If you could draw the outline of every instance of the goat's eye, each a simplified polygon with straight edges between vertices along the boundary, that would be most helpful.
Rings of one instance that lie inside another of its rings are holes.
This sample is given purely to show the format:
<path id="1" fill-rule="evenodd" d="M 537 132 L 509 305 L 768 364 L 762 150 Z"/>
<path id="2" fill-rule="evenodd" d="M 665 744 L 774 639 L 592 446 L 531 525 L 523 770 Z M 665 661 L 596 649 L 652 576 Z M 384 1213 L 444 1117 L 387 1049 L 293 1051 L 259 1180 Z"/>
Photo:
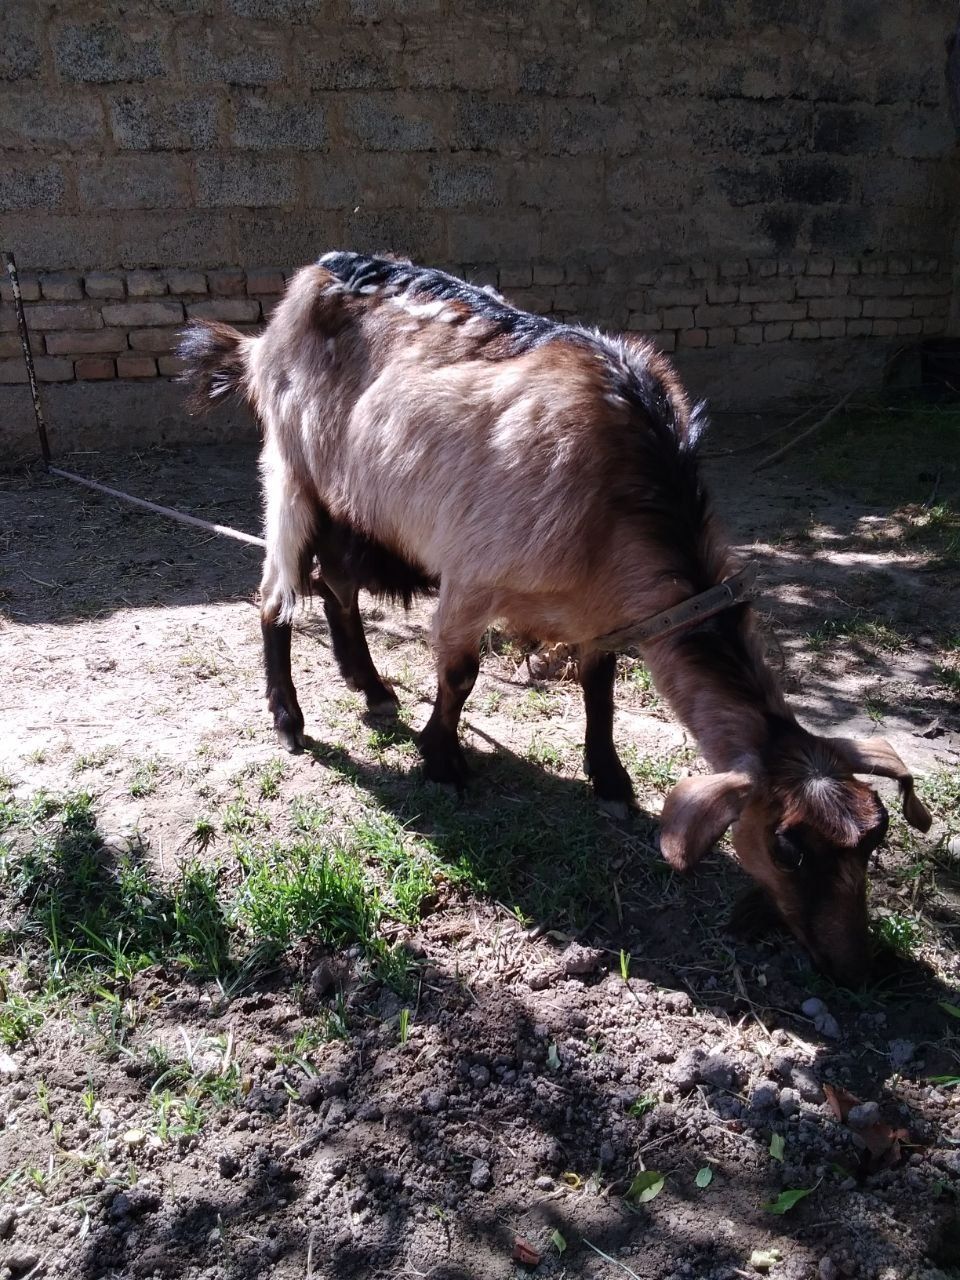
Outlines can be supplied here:
<path id="1" fill-rule="evenodd" d="M 787 836 L 781 834 L 777 834 L 774 841 L 773 852 L 773 860 L 781 870 L 796 871 L 802 865 L 804 858 L 804 851 L 800 846 Z"/>

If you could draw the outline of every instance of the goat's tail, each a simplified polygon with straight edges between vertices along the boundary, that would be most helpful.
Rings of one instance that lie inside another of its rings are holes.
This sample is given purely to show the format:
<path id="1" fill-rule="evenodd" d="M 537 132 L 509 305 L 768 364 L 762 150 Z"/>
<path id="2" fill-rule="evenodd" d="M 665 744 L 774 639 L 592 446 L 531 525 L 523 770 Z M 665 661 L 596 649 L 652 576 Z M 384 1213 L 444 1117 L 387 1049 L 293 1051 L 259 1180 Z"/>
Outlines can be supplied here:
<path id="1" fill-rule="evenodd" d="M 188 403 L 191 412 L 200 413 L 208 409 L 211 403 L 233 395 L 245 397 L 249 347 L 253 339 L 224 323 L 213 321 L 194 321 L 181 334 L 177 353 L 183 364 L 179 380 L 189 388 Z"/>

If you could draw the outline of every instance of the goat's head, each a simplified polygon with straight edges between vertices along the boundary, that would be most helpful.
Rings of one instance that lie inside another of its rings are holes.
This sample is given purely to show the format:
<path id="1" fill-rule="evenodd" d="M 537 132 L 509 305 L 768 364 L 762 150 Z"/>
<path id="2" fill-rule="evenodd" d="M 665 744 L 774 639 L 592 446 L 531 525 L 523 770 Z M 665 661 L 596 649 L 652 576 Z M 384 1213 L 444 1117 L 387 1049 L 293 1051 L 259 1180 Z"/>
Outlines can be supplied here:
<path id="1" fill-rule="evenodd" d="M 669 794 L 663 812 L 661 846 L 669 864 L 684 871 L 696 863 L 731 825 L 734 848 L 741 865 L 763 888 L 782 920 L 805 947 L 817 965 L 842 985 L 857 986 L 867 978 L 871 962 L 865 887 L 869 856 L 884 840 L 888 823 L 887 811 L 872 787 L 854 777 L 858 774 L 892 777 L 899 782 L 905 818 L 922 832 L 930 829 L 931 817 L 914 792 L 912 775 L 887 742 L 881 739 L 864 741 L 818 738 L 796 727 L 773 741 L 761 775 L 750 771 L 691 777 L 678 784 Z"/>

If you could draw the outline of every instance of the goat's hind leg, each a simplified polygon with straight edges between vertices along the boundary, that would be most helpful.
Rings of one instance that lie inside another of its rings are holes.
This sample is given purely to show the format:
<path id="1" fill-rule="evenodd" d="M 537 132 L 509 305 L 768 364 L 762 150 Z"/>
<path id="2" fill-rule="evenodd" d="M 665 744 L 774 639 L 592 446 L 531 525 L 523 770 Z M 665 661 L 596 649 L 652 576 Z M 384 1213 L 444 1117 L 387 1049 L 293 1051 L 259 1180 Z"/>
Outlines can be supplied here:
<path id="1" fill-rule="evenodd" d="M 370 654 L 358 605 L 358 587 L 354 582 L 340 577 L 321 547 L 321 570 L 314 577 L 314 584 L 322 597 L 335 658 L 342 676 L 349 687 L 363 693 L 366 699 L 368 711 L 375 715 L 395 714 L 399 703 L 396 693 L 380 676 Z"/>
<path id="2" fill-rule="evenodd" d="M 585 702 L 586 721 L 584 766 L 598 800 L 602 807 L 615 816 L 624 818 L 634 803 L 633 783 L 617 754 L 613 738 L 614 706 L 614 690 L 616 670 L 616 654 L 593 652 L 581 657 L 579 675 Z"/>

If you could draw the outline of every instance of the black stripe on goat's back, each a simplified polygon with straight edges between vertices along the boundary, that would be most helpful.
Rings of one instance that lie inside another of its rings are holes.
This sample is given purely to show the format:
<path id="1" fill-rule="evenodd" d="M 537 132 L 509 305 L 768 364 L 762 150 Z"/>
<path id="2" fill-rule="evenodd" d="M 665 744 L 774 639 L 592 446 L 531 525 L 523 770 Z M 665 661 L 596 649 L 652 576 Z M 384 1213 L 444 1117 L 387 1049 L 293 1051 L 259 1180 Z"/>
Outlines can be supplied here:
<path id="1" fill-rule="evenodd" d="M 363 255 L 347 251 L 333 251 L 322 256 L 317 263 L 337 278 L 348 292 L 372 295 L 383 289 L 395 296 L 405 294 L 413 301 L 441 301 L 461 304 L 475 316 L 489 322 L 490 330 L 486 338 L 508 338 L 510 344 L 503 354 L 509 356 L 521 354 L 546 342 L 560 338 L 579 342 L 584 340 L 584 331 L 552 319 L 527 312 L 511 305 L 491 288 L 473 285 L 438 269 L 419 266 L 407 260 Z"/>

